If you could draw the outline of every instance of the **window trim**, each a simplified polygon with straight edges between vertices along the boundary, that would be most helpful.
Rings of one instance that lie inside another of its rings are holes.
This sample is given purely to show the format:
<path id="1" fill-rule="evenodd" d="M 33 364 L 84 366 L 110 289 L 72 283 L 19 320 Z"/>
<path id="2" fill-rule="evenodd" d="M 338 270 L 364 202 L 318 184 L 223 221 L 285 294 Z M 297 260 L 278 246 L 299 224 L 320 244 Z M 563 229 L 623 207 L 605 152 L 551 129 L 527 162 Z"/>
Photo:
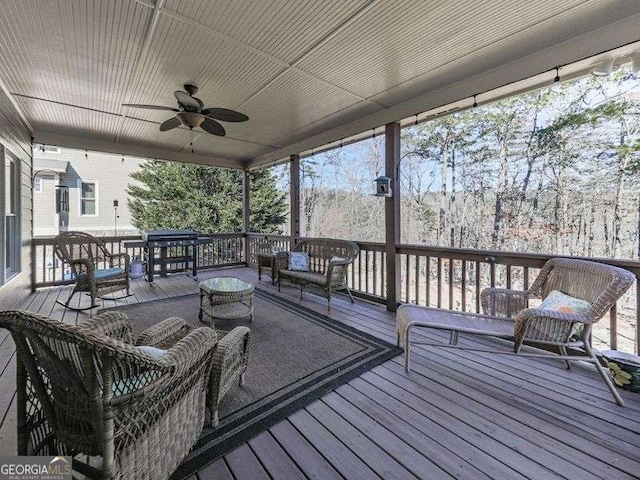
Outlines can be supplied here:
<path id="1" fill-rule="evenodd" d="M 0 237 L 2 240 L 0 247 L 0 287 L 5 285 L 15 278 L 19 276 L 22 271 L 22 227 L 21 223 L 22 219 L 22 191 L 21 176 L 22 162 L 20 158 L 9 151 L 4 145 L 0 144 Z M 8 179 L 12 184 L 12 193 L 14 198 L 11 201 L 15 210 L 12 214 L 7 212 L 5 185 L 6 185 L 7 161 L 14 164 L 13 177 Z M 13 217 L 15 225 L 11 245 L 13 249 L 9 258 L 5 255 L 9 238 L 6 228 L 6 218 Z"/>
<path id="2" fill-rule="evenodd" d="M 99 217 L 99 181 L 95 180 L 84 179 L 77 179 L 78 201 L 78 217 L 87 218 L 92 218 Z M 82 184 L 95 184 L 95 214 L 82 214 L 82 203 L 83 199 L 82 194 Z"/>

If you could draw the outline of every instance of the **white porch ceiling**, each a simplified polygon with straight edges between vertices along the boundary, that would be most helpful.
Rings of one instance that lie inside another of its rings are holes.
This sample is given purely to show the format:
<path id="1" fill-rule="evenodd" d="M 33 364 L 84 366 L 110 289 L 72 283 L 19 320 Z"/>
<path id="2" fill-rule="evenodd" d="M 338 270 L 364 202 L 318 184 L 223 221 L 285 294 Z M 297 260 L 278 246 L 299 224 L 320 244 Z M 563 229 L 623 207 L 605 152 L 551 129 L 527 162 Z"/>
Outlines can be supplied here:
<path id="1" fill-rule="evenodd" d="M 640 39 L 640 2 L 633 0 L 308 0 L 4 0 L 0 15 L 0 87 L 9 94 L 33 130 L 35 141 L 82 148 L 106 147 L 113 151 L 233 167 L 261 164 L 437 106 L 448 86 L 459 95 L 497 86 Z M 171 116 L 164 112 L 123 108 L 121 103 L 143 103 L 176 106 L 172 92 L 189 79 L 197 82 L 206 105 L 237 109 L 251 117 L 247 123 L 225 124 L 228 134 L 225 138 L 196 134 L 191 155 L 189 131 L 183 128 L 161 133 L 157 125 Z"/>

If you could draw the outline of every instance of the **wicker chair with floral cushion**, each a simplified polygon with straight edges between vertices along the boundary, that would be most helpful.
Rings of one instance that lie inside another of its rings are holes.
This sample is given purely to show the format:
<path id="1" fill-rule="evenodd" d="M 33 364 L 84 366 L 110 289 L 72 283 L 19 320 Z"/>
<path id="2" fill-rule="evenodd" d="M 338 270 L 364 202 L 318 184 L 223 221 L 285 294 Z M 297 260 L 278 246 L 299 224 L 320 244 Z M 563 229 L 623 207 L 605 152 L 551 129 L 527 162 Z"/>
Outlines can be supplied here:
<path id="1" fill-rule="evenodd" d="M 99 469 L 74 459 L 73 466 L 75 470 L 91 477 L 111 479 L 160 480 L 167 479 L 186 456 L 201 433 L 205 419 L 205 400 L 212 359 L 217 340 L 216 332 L 209 328 L 197 328 L 162 354 L 133 345 L 132 328 L 125 314 L 114 312 L 103 313 L 81 325 L 70 325 L 25 311 L 0 311 L 0 327 L 9 329 L 16 344 L 17 358 L 18 455 L 86 455 L 97 458 L 101 465 Z"/>
<path id="2" fill-rule="evenodd" d="M 585 361 L 593 363 L 618 404 L 623 406 L 623 401 L 607 373 L 598 360 L 591 346 L 592 326 L 609 312 L 616 302 L 634 282 L 635 276 L 628 271 L 618 267 L 580 259 L 554 258 L 546 262 L 532 286 L 527 291 L 520 291 L 489 287 L 481 292 L 481 299 L 484 315 L 454 312 L 411 305 L 400 305 L 397 315 L 397 341 L 405 344 L 405 369 L 410 372 L 410 343 L 453 348 L 460 348 L 500 354 L 514 354 L 533 357 L 548 356 L 543 353 L 522 353 L 521 348 L 524 342 L 557 347 L 560 353 L 556 358 L 564 360 L 568 369 L 571 361 Z M 459 333 L 500 337 L 514 341 L 513 351 L 457 346 Z M 420 341 L 410 341 L 410 331 L 414 326 L 450 331 L 449 345 Z M 559 294 L 568 305 L 555 305 L 547 300 Z M 528 301 L 532 298 L 542 298 L 544 303 L 534 308 L 529 308 Z M 583 351 L 586 355 L 568 355 L 568 348 Z"/>
<path id="3" fill-rule="evenodd" d="M 339 290 L 346 290 L 353 304 L 354 300 L 346 281 L 347 268 L 357 257 L 359 253 L 359 246 L 354 242 L 345 240 L 331 239 L 311 238 L 300 240 L 291 252 L 279 252 L 276 256 L 278 291 L 280 291 L 281 283 L 286 282 L 298 285 L 300 289 L 300 299 L 302 299 L 303 287 L 307 285 L 318 287 L 322 291 L 327 299 L 329 311 L 332 292 Z M 293 269 L 291 263 L 291 253 L 297 253 L 302 252 L 308 255 L 308 264 L 300 270 Z"/>
<path id="4" fill-rule="evenodd" d="M 129 272 L 130 256 L 126 253 L 113 254 L 108 251 L 104 243 L 99 239 L 89 234 L 82 232 L 71 231 L 62 233 L 55 237 L 53 244 L 54 252 L 62 261 L 64 265 L 69 265 L 72 279 L 76 282 L 67 302 L 56 302 L 70 309 L 76 311 L 88 310 L 99 306 L 96 302 L 97 297 L 125 289 L 126 296 L 130 295 L 130 281 Z M 69 305 L 74 295 L 79 292 L 87 292 L 91 298 L 91 306 L 82 308 L 76 308 Z"/>

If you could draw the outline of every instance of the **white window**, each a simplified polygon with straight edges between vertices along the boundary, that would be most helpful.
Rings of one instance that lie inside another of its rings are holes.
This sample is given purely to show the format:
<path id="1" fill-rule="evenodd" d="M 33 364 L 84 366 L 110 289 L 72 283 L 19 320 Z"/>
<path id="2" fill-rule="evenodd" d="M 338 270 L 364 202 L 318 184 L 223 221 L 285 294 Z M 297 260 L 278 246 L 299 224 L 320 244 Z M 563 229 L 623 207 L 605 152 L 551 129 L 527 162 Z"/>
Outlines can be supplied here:
<path id="1" fill-rule="evenodd" d="M 99 186 L 97 181 L 84 181 L 78 180 L 79 210 L 80 216 L 99 216 Z"/>
<path id="2" fill-rule="evenodd" d="M 34 187 L 33 189 L 34 193 L 42 193 L 42 189 L 43 181 L 42 177 L 37 177 L 37 175 L 34 179 Z"/>

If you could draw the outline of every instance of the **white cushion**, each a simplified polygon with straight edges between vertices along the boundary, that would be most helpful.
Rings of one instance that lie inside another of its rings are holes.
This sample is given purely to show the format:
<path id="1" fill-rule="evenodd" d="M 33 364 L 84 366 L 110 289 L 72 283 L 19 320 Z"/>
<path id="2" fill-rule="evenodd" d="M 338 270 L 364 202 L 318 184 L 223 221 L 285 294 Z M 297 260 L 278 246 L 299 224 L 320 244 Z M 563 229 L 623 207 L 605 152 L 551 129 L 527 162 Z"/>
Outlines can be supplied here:
<path id="1" fill-rule="evenodd" d="M 309 271 L 309 252 L 289 252 L 288 270 L 297 271 Z"/>
<path id="2" fill-rule="evenodd" d="M 152 356 L 157 357 L 162 356 L 165 352 L 166 354 L 166 350 L 160 349 L 152 346 L 148 346 L 145 345 L 136 347 Z"/>

